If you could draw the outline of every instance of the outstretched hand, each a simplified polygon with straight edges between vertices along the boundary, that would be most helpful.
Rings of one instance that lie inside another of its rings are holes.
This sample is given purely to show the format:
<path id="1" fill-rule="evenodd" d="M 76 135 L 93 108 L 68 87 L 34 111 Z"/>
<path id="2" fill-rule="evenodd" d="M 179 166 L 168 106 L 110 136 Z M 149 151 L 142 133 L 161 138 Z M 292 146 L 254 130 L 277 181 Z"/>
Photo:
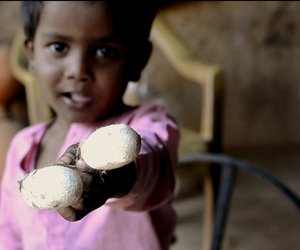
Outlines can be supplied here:
<path id="1" fill-rule="evenodd" d="M 105 204 L 106 200 L 112 197 L 121 197 L 130 191 L 134 184 L 136 177 L 136 168 L 134 162 L 117 169 L 106 171 L 99 171 L 88 166 L 83 160 L 78 157 L 79 153 L 79 143 L 70 146 L 58 160 L 56 164 L 68 165 L 69 167 L 77 169 L 84 184 L 81 199 L 77 203 L 67 207 L 57 208 L 57 212 L 65 219 L 69 221 L 76 221 L 81 219 L 89 213 Z"/>

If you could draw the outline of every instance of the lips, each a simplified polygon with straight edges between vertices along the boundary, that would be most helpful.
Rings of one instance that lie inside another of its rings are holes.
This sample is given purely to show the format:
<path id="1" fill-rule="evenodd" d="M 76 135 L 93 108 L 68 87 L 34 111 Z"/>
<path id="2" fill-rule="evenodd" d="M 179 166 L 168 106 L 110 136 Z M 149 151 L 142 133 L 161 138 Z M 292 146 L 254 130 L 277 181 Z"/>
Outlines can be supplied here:
<path id="1" fill-rule="evenodd" d="M 69 107 L 78 109 L 87 107 L 92 101 L 92 97 L 88 95 L 84 94 L 80 92 L 66 92 L 62 94 L 62 98 L 63 100 Z"/>

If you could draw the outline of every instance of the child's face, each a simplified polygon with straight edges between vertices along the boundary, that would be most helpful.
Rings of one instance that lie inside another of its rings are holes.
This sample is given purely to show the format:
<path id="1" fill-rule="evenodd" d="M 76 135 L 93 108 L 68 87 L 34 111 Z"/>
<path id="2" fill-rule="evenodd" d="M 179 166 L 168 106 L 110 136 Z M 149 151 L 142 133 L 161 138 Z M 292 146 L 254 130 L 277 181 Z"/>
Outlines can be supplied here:
<path id="1" fill-rule="evenodd" d="M 121 41 L 119 40 L 115 31 L 111 17 L 107 12 L 105 3 L 100 1 L 96 4 L 90 4 L 73 1 L 59 2 L 61 1 L 46 1 L 44 5 L 34 40 L 27 44 L 27 49 L 31 66 L 38 82 L 40 83 L 46 99 L 57 115 L 58 119 L 62 119 L 68 122 L 86 122 L 95 120 L 109 114 L 116 105 L 120 103 L 126 85 L 125 72 L 125 49 Z"/>

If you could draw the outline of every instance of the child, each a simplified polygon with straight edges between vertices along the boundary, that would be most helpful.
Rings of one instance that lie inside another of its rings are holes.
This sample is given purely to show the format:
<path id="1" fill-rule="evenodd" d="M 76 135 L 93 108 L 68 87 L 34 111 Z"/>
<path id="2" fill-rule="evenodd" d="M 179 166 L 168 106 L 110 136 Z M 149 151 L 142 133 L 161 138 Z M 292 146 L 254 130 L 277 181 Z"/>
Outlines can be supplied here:
<path id="1" fill-rule="evenodd" d="M 7 157 L 1 192 L 0 237 L 0 250 L 28 250 L 58 249 L 77 250 L 151 250 L 168 249 L 175 225 L 175 214 L 170 205 L 174 186 L 174 169 L 177 159 L 178 129 L 176 124 L 163 108 L 155 106 L 149 106 L 130 108 L 122 103 L 122 97 L 128 81 L 137 81 L 151 53 L 151 44 L 148 40 L 150 28 L 157 9 L 145 1 L 136 2 L 126 1 L 98 1 L 90 2 L 68 1 L 23 1 L 22 6 L 22 15 L 26 38 L 25 45 L 30 68 L 40 84 L 45 98 L 55 113 L 53 120 L 24 129 L 16 135 L 12 142 Z M 142 149 L 136 160 L 131 164 L 110 173 L 100 182 L 91 172 L 85 171 L 93 180 L 93 184 L 85 190 L 80 207 L 71 207 L 55 210 L 41 210 L 28 206 L 21 198 L 17 182 L 24 177 L 25 173 L 34 169 L 44 167 L 54 162 L 72 164 L 80 169 L 74 153 L 79 142 L 97 128 L 114 123 L 126 123 L 142 136 Z"/>

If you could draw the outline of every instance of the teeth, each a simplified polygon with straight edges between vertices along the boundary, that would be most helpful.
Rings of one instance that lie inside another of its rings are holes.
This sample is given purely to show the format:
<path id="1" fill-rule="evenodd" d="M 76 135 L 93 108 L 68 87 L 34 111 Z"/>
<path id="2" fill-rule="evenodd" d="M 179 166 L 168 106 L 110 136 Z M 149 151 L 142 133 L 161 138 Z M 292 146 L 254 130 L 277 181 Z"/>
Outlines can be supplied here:
<path id="1" fill-rule="evenodd" d="M 92 98 L 88 96 L 83 95 L 78 93 L 72 93 L 71 95 L 71 99 L 75 102 L 85 104 L 90 102 L 91 100 L 92 102 Z"/>
<path id="2" fill-rule="evenodd" d="M 64 102 L 69 106 L 73 108 L 82 108 L 88 105 L 92 102 L 92 97 L 85 95 L 79 92 L 66 92 L 62 94 Z"/>

